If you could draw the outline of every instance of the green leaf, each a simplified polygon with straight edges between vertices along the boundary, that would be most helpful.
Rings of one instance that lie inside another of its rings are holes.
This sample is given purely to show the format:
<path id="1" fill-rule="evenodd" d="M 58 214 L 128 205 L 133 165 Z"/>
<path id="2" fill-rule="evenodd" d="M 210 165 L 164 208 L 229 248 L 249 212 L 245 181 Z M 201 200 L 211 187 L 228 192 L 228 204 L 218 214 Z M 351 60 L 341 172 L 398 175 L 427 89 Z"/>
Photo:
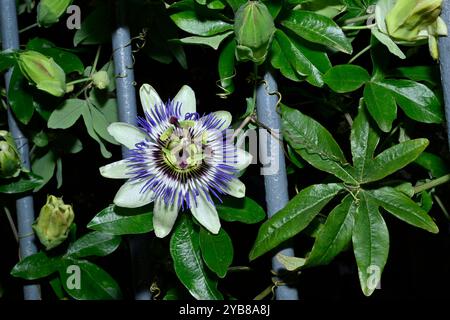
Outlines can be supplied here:
<path id="1" fill-rule="evenodd" d="M 393 121 L 397 118 L 397 106 L 394 97 L 390 91 L 386 89 L 382 86 L 375 82 L 370 82 L 366 84 L 364 91 L 364 100 L 369 111 L 371 115 L 378 125 L 381 130 L 385 132 L 389 132 L 391 130 Z"/>
<path id="2" fill-rule="evenodd" d="M 88 133 L 94 140 L 98 142 L 102 155 L 106 158 L 110 158 L 112 155 L 106 148 L 104 144 L 100 138 L 95 131 L 94 126 L 94 122 L 92 114 L 90 109 L 87 103 L 85 105 L 84 103 L 82 110 L 82 114 L 86 129 Z"/>
<path id="3" fill-rule="evenodd" d="M 384 80 L 378 83 L 380 85 L 391 91 L 395 98 L 399 106 L 400 106 L 407 116 L 414 120 L 425 123 L 442 123 L 444 119 L 443 109 L 439 101 L 433 92 L 429 88 L 422 84 L 409 80 Z"/>
<path id="4" fill-rule="evenodd" d="M 66 129 L 74 125 L 81 115 L 83 110 L 86 106 L 86 101 L 79 99 L 66 99 L 61 105 L 61 106 L 54 110 L 50 116 L 47 124 L 49 128 L 56 129 Z"/>
<path id="5" fill-rule="evenodd" d="M 299 111 L 282 105 L 281 109 L 282 121 L 282 128 L 283 136 L 294 150 L 302 156 L 302 158 L 320 170 L 328 172 L 348 183 L 356 184 L 357 182 L 350 172 L 351 167 L 339 146 L 330 133 L 320 124 L 313 119 L 303 114 Z"/>
<path id="6" fill-rule="evenodd" d="M 389 247 L 389 235 L 387 227 L 379 211 L 376 203 L 362 191 L 359 195 L 360 196 L 359 203 L 356 214 L 352 237 L 353 248 L 359 272 L 360 285 L 363 292 L 366 296 L 370 296 L 376 288 L 380 282 L 381 276 L 388 257 Z"/>
<path id="7" fill-rule="evenodd" d="M 287 149 L 289 158 L 288 158 L 297 168 L 301 169 L 305 167 L 305 163 L 303 159 L 298 155 L 290 145 L 287 145 Z"/>
<path id="8" fill-rule="evenodd" d="M 318 185 L 313 185 L 299 192 L 295 197 L 291 199 L 287 205 L 268 220 L 260 227 L 255 243 L 249 255 L 251 261 L 252 260 L 275 248 L 283 242 L 291 238 L 306 228 L 324 206 L 342 190 L 343 186 L 340 184 L 322 184 Z"/>
<path id="9" fill-rule="evenodd" d="M 236 10 L 240 8 L 239 7 L 245 3 L 246 3 L 246 0 L 226 0 L 226 1 L 230 6 L 233 10 L 234 11 L 238 11 Z"/>
<path id="10" fill-rule="evenodd" d="M 53 176 L 55 169 L 56 161 L 56 157 L 55 153 L 51 150 L 44 154 L 33 159 L 32 166 L 32 172 L 43 178 L 42 179 L 42 184 L 35 189 L 35 193 L 48 183 Z"/>
<path id="11" fill-rule="evenodd" d="M 71 243 L 65 255 L 72 258 L 80 258 L 90 256 L 105 256 L 110 254 L 116 250 L 119 246 L 121 242 L 121 237 L 108 233 L 94 231 L 83 236 L 76 241 Z"/>
<path id="12" fill-rule="evenodd" d="M 57 189 L 61 188 L 61 187 L 63 183 L 62 163 L 62 160 L 59 156 L 56 161 L 56 175 L 57 185 Z"/>
<path id="13" fill-rule="evenodd" d="M 65 298 L 67 298 L 66 297 L 60 278 L 56 275 L 54 276 L 53 276 L 49 282 L 49 283 L 53 290 L 57 298 L 61 300 Z"/>
<path id="14" fill-rule="evenodd" d="M 308 267 L 320 265 L 325 265 L 329 263 L 342 251 L 346 248 L 351 241 L 354 222 L 354 217 L 356 210 L 356 204 L 351 196 L 347 195 L 338 206 L 331 211 L 325 223 L 318 233 L 313 247 L 306 261 L 305 267 Z"/>
<path id="15" fill-rule="evenodd" d="M 189 291 L 194 298 L 201 300 L 219 300 L 224 299 L 222 295 L 217 289 L 217 285 L 216 281 L 212 280 L 206 270 L 202 260 L 200 248 L 199 234 L 194 228 L 193 222 L 186 215 L 182 215 L 172 235 L 170 242 L 170 251 L 174 264 L 175 271 L 178 277 L 183 284 Z"/>
<path id="16" fill-rule="evenodd" d="M 388 48 L 389 51 L 394 55 L 401 59 L 406 59 L 405 55 L 393 40 L 387 35 L 381 32 L 375 27 L 371 29 L 372 31 L 372 35 L 379 41 Z"/>
<path id="17" fill-rule="evenodd" d="M 59 266 L 60 261 L 59 258 L 50 258 L 43 252 L 39 252 L 23 259 L 17 263 L 11 271 L 11 275 L 15 277 L 19 277 L 28 280 L 33 280 L 46 277 L 53 273 L 57 271 Z"/>
<path id="18" fill-rule="evenodd" d="M 56 47 L 53 43 L 45 39 L 41 38 L 34 38 L 27 43 L 27 49 L 36 51 L 54 59 L 54 60 L 64 71 L 67 74 L 74 72 L 81 74 L 84 72 L 84 66 L 82 62 L 78 56 L 64 49 Z"/>
<path id="19" fill-rule="evenodd" d="M 373 159 L 373 155 L 380 139 L 378 134 L 372 127 L 364 107 L 363 106 L 359 108 L 359 112 L 352 125 L 351 138 L 351 149 L 353 162 L 354 174 L 355 178 L 359 181 L 362 181 L 365 170 L 368 165 Z"/>
<path id="20" fill-rule="evenodd" d="M 122 296 L 120 289 L 116 281 L 105 271 L 93 263 L 83 260 L 64 259 L 64 264 L 59 269 L 60 278 L 65 291 L 73 298 L 77 300 L 105 300 L 120 299 Z M 76 284 L 77 280 L 79 280 L 79 288 L 72 285 Z"/>
<path id="21" fill-rule="evenodd" d="M 16 61 L 15 62 L 14 54 L 12 53 L 0 52 L 0 73 L 14 66 Z"/>
<path id="22" fill-rule="evenodd" d="M 213 20 L 205 19 L 198 17 L 196 12 L 192 11 L 183 11 L 171 15 L 170 17 L 180 29 L 189 33 L 200 36 L 211 36 L 228 31 L 233 29 L 232 25 L 221 20 Z"/>
<path id="23" fill-rule="evenodd" d="M 73 42 L 75 47 L 81 44 L 87 45 L 90 44 L 101 44 L 110 41 L 112 28 L 112 17 L 114 16 L 110 5 L 106 2 L 97 6 L 83 21 L 81 25 L 81 29 L 77 30 L 74 36 Z"/>
<path id="24" fill-rule="evenodd" d="M 32 117 L 34 112 L 33 98 L 29 91 L 30 87 L 27 82 L 27 81 L 18 68 L 14 68 L 12 74 L 9 87 L 8 94 L 8 100 L 11 107 L 18 120 L 24 124 L 28 124 Z"/>
<path id="25" fill-rule="evenodd" d="M 449 173 L 450 172 L 450 168 L 447 163 L 446 161 L 445 161 L 440 157 L 431 153 L 425 152 L 424 152 L 416 159 L 415 163 L 421 166 L 429 171 L 433 177 L 437 178 L 445 175 Z"/>
<path id="26" fill-rule="evenodd" d="M 110 124 L 103 113 L 93 105 L 89 105 L 92 117 L 93 125 L 95 132 L 103 139 L 113 144 L 118 145 L 120 144 L 111 136 L 107 130 L 107 128 Z"/>
<path id="27" fill-rule="evenodd" d="M 352 54 L 352 47 L 350 41 L 345 36 L 345 35 L 339 26 L 331 19 L 327 17 L 311 12 L 299 10 L 293 10 L 289 16 L 285 20 L 281 21 L 281 24 L 303 38 L 314 43 L 322 44 L 328 47 L 336 49 L 345 53 Z"/>
<path id="28" fill-rule="evenodd" d="M 22 173 L 19 177 L 12 179 L 8 179 L 5 184 L 0 185 L 0 193 L 10 194 L 14 194 L 19 193 L 30 191 L 41 185 L 43 181 L 41 177 L 38 176 L 31 173 L 26 173 L 22 172 Z"/>
<path id="29" fill-rule="evenodd" d="M 218 234 L 214 235 L 209 232 L 201 227 L 199 240 L 203 259 L 209 269 L 216 273 L 220 278 L 224 278 L 227 274 L 228 268 L 231 264 L 233 260 L 233 245 L 231 240 L 229 236 L 222 227 Z"/>
<path id="30" fill-rule="evenodd" d="M 389 148 L 384 151 L 377 156 L 367 165 L 361 182 L 365 183 L 380 180 L 396 172 L 415 160 L 425 149 L 430 142 L 426 139 L 416 139 L 412 140 L 409 140 Z"/>
<path id="31" fill-rule="evenodd" d="M 123 208 L 112 205 L 99 212 L 88 224 L 87 227 L 94 230 L 117 235 L 136 234 L 147 233 L 153 230 L 152 215 L 145 207 L 134 209 Z"/>
<path id="32" fill-rule="evenodd" d="M 254 224 L 260 222 L 266 218 L 266 214 L 263 208 L 257 203 L 249 197 L 242 198 L 226 197 L 221 204 L 216 205 L 217 211 L 221 219 L 229 222 L 233 222 L 237 221 L 248 224 Z"/>
<path id="33" fill-rule="evenodd" d="M 302 47 L 296 43 L 294 39 L 288 37 L 285 33 L 278 29 L 275 34 L 275 41 L 280 48 L 274 47 L 272 59 L 272 64 L 281 71 L 282 74 L 291 80 L 298 81 L 304 78 L 311 84 L 320 88 L 324 84 L 322 74 L 315 66 L 312 62 L 307 59 L 303 53 Z M 290 75 L 293 70 L 295 73 L 294 77 L 290 76 Z"/>
<path id="34" fill-rule="evenodd" d="M 233 38 L 232 40 L 225 44 L 220 54 L 218 64 L 218 70 L 220 78 L 220 87 L 224 92 L 220 94 L 226 96 L 233 93 L 235 89 L 233 79 L 235 75 L 235 54 L 236 42 Z"/>
<path id="35" fill-rule="evenodd" d="M 306 259 L 297 257 L 287 256 L 283 254 L 279 253 L 276 255 L 276 259 L 283 265 L 286 270 L 291 271 L 295 271 L 299 269 L 305 265 Z"/>
<path id="36" fill-rule="evenodd" d="M 377 203 L 389 212 L 398 218 L 414 226 L 428 231 L 432 233 L 438 233 L 438 228 L 430 216 L 423 209 L 407 196 L 393 188 L 389 187 L 385 187 L 371 191 L 367 191 L 368 195 L 374 198 Z"/>
<path id="37" fill-rule="evenodd" d="M 178 40 L 181 43 L 185 44 L 204 45 L 208 46 L 214 49 L 216 51 L 224 39 L 230 36 L 230 35 L 234 32 L 230 31 L 224 33 L 206 37 L 200 36 L 193 36 L 182 38 Z"/>
<path id="38" fill-rule="evenodd" d="M 358 89 L 370 80 L 370 76 L 367 71 L 363 68 L 359 66 L 349 64 L 347 65 L 341 65 L 335 66 L 328 70 L 324 76 L 324 80 L 327 85 L 334 91 L 338 93 L 345 93 L 354 91 Z"/>
<path id="39" fill-rule="evenodd" d="M 402 67 L 395 69 L 393 75 L 402 78 L 407 78 L 414 81 L 419 82 L 425 82 L 432 86 L 437 86 L 440 82 L 440 75 L 438 65 L 434 66 L 420 66 Z"/>

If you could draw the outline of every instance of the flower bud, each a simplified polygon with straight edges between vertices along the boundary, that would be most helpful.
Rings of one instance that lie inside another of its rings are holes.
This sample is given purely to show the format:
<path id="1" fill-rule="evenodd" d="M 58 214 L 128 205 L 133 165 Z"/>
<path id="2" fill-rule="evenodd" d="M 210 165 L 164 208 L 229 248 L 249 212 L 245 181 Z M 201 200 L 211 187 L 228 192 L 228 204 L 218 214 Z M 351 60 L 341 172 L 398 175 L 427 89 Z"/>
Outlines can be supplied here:
<path id="1" fill-rule="evenodd" d="M 0 130 L 0 178 L 11 178 L 16 177 L 20 174 L 21 168 L 21 163 L 19 155 L 15 144 L 13 139 L 11 135 L 8 131 Z"/>
<path id="2" fill-rule="evenodd" d="M 64 204 L 63 200 L 52 195 L 48 195 L 46 204 L 45 204 L 40 211 L 39 216 L 33 225 L 33 228 L 40 241 L 45 247 L 48 250 L 54 248 L 64 242 L 67 237 L 74 218 L 74 213 L 71 205 Z"/>
<path id="3" fill-rule="evenodd" d="M 235 15 L 234 31 L 236 36 L 237 45 L 236 50 L 236 58 L 240 61 L 252 61 L 258 64 L 260 64 L 264 62 L 268 52 L 275 30 L 273 18 L 270 13 L 265 4 L 259 1 L 250 0 L 239 8 Z"/>
<path id="4" fill-rule="evenodd" d="M 37 7 L 37 21 L 39 26 L 44 27 L 48 27 L 53 24 L 59 21 L 59 17 L 65 13 L 68 6 L 71 4 L 72 0 L 41 0 Z"/>
<path id="5" fill-rule="evenodd" d="M 66 87 L 65 74 L 62 68 L 51 58 L 49 58 L 39 52 L 33 51 L 25 51 L 19 54 L 18 64 L 22 72 L 27 79 L 32 82 L 35 83 L 38 89 L 45 91 L 55 96 L 59 97 L 64 95 L 66 91 Z"/>
<path id="6" fill-rule="evenodd" d="M 107 72 L 105 71 L 99 71 L 95 73 L 94 73 L 92 77 L 92 80 L 95 87 L 101 90 L 102 90 L 108 87 L 110 82 L 110 80 Z"/>

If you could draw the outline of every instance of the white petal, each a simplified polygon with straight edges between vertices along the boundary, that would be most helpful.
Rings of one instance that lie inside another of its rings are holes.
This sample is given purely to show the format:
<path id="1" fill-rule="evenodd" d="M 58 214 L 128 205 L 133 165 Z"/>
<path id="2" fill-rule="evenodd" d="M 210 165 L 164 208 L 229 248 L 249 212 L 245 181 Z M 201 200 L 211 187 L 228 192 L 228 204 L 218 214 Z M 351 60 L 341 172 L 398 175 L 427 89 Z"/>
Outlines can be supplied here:
<path id="1" fill-rule="evenodd" d="M 148 84 L 143 84 L 140 89 L 139 91 L 141 103 L 143 108 L 147 113 L 151 114 L 151 110 L 153 110 L 155 106 L 160 106 L 162 102 L 162 101 L 155 89 L 150 85 Z"/>
<path id="2" fill-rule="evenodd" d="M 115 139 L 117 141 L 129 149 L 133 149 L 137 143 L 146 140 L 147 134 L 135 127 L 129 124 L 121 122 L 116 122 L 109 125 L 107 129 L 111 136 L 113 136 Z"/>
<path id="3" fill-rule="evenodd" d="M 234 167 L 239 170 L 243 170 L 246 168 L 252 163 L 253 157 L 250 153 L 246 151 L 239 148 L 236 150 L 237 156 L 236 161 L 238 162 L 234 164 Z"/>
<path id="4" fill-rule="evenodd" d="M 208 201 L 205 195 L 202 193 L 196 197 L 197 207 L 193 201 L 192 203 L 191 212 L 201 225 L 214 234 L 218 234 L 221 227 L 219 217 L 217 211 L 215 207 L 212 203 Z"/>
<path id="5" fill-rule="evenodd" d="M 121 207 L 134 208 L 141 207 L 148 204 L 152 202 L 154 197 L 153 193 L 149 190 L 144 193 L 140 192 L 142 188 L 145 184 L 145 181 L 140 182 L 132 181 L 128 181 L 122 185 L 122 186 L 118 191 L 114 199 L 114 204 Z"/>
<path id="6" fill-rule="evenodd" d="M 213 112 L 214 116 L 222 121 L 224 123 L 219 127 L 216 129 L 221 130 L 227 129 L 231 125 L 232 117 L 231 113 L 227 111 L 215 111 L 217 112 Z"/>
<path id="7" fill-rule="evenodd" d="M 245 184 L 240 181 L 239 179 L 235 178 L 229 182 L 227 190 L 225 190 L 228 194 L 237 198 L 241 198 L 245 197 L 246 188 Z"/>
<path id="8" fill-rule="evenodd" d="M 128 161 L 124 160 L 119 160 L 121 161 L 114 162 L 99 168 L 100 172 L 100 173 L 103 177 L 115 179 L 123 179 L 128 178 L 130 177 L 126 174 L 128 170 L 127 166 L 129 165 Z"/>
<path id="9" fill-rule="evenodd" d="M 177 218 L 179 210 L 179 206 L 176 205 L 177 201 L 170 205 L 166 205 L 163 199 L 159 198 L 155 200 L 155 203 L 153 213 L 153 223 L 155 234 L 158 238 L 163 238 L 169 234 L 172 229 L 175 222 Z"/>
<path id="10" fill-rule="evenodd" d="M 184 85 L 179 91 L 173 100 L 174 103 L 178 102 L 181 103 L 181 113 L 183 117 L 187 113 L 192 113 L 196 112 L 196 100 L 194 91 L 188 86 Z"/>

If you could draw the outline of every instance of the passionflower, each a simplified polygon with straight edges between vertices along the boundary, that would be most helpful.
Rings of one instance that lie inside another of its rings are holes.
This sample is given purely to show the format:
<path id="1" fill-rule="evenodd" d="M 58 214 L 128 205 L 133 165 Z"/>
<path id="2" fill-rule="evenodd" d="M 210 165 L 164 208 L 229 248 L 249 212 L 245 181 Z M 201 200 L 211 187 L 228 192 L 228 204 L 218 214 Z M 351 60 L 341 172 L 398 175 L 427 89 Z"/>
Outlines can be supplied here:
<path id="1" fill-rule="evenodd" d="M 237 174 L 251 163 L 253 157 L 247 152 L 235 147 L 227 132 L 231 122 L 231 114 L 223 110 L 200 116 L 196 111 L 196 101 L 195 94 L 189 86 L 183 86 L 173 100 L 164 103 L 152 86 L 145 84 L 140 88 L 140 97 L 145 117 L 138 117 L 138 127 L 119 122 L 110 124 L 108 131 L 117 141 L 129 149 L 128 155 L 125 159 L 100 167 L 100 173 L 106 178 L 128 179 L 118 191 L 114 199 L 114 204 L 121 207 L 136 208 L 154 202 L 153 223 L 156 236 L 162 238 L 169 234 L 180 211 L 190 210 L 199 223 L 212 233 L 217 234 L 220 229 L 220 221 L 212 198 L 220 199 L 222 195 L 227 194 L 240 198 L 245 196 L 245 185 L 237 178 Z"/>

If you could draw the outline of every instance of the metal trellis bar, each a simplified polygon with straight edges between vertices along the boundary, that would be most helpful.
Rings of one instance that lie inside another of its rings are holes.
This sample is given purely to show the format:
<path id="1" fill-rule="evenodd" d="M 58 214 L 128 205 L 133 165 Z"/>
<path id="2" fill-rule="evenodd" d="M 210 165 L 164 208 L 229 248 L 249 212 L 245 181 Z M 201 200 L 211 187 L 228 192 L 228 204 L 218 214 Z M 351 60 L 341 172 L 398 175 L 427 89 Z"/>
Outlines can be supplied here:
<path id="1" fill-rule="evenodd" d="M 450 37 L 441 37 L 439 40 L 440 62 L 440 66 L 442 85 L 445 104 L 445 110 L 447 122 L 447 136 L 449 144 L 450 142 Z M 449 1 L 443 1 L 441 17 L 450 28 L 450 5 Z"/>
<path id="2" fill-rule="evenodd" d="M 282 147 L 276 139 L 267 139 L 260 135 L 260 149 L 270 150 L 275 153 L 269 155 L 272 161 L 278 162 L 279 166 L 275 174 L 270 174 L 264 175 L 266 200 L 268 215 L 270 217 L 280 210 L 287 204 L 289 200 L 287 179 L 285 159 Z M 257 111 L 258 121 L 270 128 L 278 131 L 281 127 L 281 121 L 276 109 L 278 100 L 278 96 L 272 93 L 277 92 L 277 84 L 271 72 L 267 71 L 264 76 L 264 80 L 257 90 Z M 287 285 L 277 286 L 276 293 L 276 300 L 298 300 L 298 290 Z M 274 256 L 271 263 L 274 271 L 279 274 L 283 272 L 284 268 L 282 264 Z M 293 256 L 294 252 L 292 248 L 284 248 L 278 252 L 288 256 Z M 265 144 L 277 144 L 270 146 L 266 146 Z"/>
<path id="3" fill-rule="evenodd" d="M 16 200 L 18 230 L 19 234 L 20 260 L 37 252 L 37 248 L 35 242 L 35 237 L 32 228 L 32 224 L 35 218 L 34 213 L 33 196 L 26 196 Z M 15 50 L 19 49 L 19 37 L 17 19 L 16 0 L 0 0 L 0 14 L 2 41 L 3 50 Z M 20 155 L 23 167 L 30 170 L 29 148 L 28 141 L 23 134 L 15 119 L 13 114 L 10 108 L 7 109 L 9 129 L 17 145 Z M 24 286 L 24 300 L 41 300 L 41 295 L 40 286 L 36 284 L 28 284 Z M 12 73 L 12 69 L 6 73 L 5 78 L 6 87 L 8 91 Z"/>

